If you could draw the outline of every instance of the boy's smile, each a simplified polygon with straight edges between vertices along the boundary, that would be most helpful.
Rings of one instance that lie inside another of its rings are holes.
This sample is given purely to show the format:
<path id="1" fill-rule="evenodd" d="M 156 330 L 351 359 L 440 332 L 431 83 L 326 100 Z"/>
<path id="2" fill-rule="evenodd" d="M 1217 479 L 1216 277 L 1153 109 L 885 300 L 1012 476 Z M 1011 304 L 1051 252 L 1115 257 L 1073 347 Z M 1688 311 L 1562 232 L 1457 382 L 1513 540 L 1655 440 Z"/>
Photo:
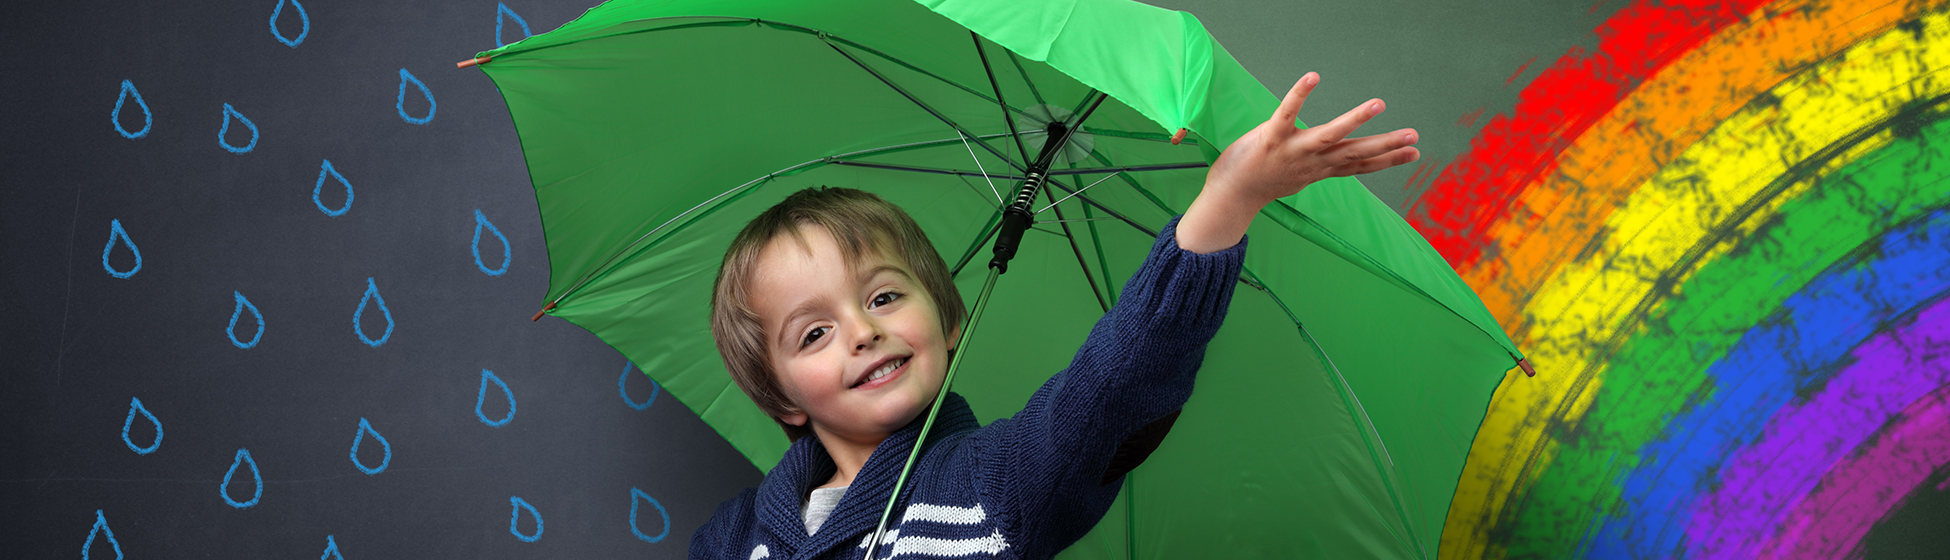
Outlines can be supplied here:
<path id="1" fill-rule="evenodd" d="M 801 411 L 783 418 L 796 426 L 809 424 L 833 455 L 860 451 L 862 460 L 885 438 L 918 416 L 940 389 L 952 343 L 944 335 L 934 302 L 906 266 L 871 247 L 850 267 L 832 235 L 816 224 L 799 227 L 804 243 L 787 234 L 773 238 L 760 252 L 755 269 L 751 302 L 766 332 L 770 361 L 782 389 Z"/>

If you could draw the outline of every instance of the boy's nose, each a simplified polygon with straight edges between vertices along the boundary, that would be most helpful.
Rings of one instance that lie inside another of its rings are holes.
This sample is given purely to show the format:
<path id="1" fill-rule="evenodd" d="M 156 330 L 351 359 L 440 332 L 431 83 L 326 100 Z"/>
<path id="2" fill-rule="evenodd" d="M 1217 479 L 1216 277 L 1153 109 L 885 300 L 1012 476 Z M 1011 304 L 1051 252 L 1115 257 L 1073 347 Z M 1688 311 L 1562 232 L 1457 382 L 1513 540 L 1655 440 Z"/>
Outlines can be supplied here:
<path id="1" fill-rule="evenodd" d="M 867 346 L 867 342 L 878 342 L 881 338 L 880 334 L 877 333 L 872 336 L 870 341 L 863 341 L 857 344 L 856 345 L 856 351 L 860 350 L 864 350 Z"/>

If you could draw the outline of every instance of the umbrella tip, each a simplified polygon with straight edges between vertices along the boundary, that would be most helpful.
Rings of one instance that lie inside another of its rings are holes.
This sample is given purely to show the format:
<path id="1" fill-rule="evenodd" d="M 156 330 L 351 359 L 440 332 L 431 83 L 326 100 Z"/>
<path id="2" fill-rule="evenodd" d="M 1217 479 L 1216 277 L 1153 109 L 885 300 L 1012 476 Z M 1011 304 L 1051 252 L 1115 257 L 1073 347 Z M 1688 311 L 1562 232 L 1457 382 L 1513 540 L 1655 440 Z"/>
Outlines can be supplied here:
<path id="1" fill-rule="evenodd" d="M 1176 145 L 1180 144 L 1188 133 L 1188 130 L 1184 128 L 1180 128 L 1170 139 L 1171 144 Z"/>
<path id="2" fill-rule="evenodd" d="M 461 69 L 486 63 L 490 61 L 493 58 L 484 56 L 458 62 L 456 64 L 457 69 Z"/>
<path id="3" fill-rule="evenodd" d="M 1528 362 L 1527 358 L 1517 360 L 1517 366 L 1523 370 L 1527 377 L 1535 377 L 1535 368 Z"/>
<path id="4" fill-rule="evenodd" d="M 546 312 L 555 308 L 557 303 L 551 302 L 539 311 L 531 318 L 531 322 L 539 321 L 539 320 Z"/>

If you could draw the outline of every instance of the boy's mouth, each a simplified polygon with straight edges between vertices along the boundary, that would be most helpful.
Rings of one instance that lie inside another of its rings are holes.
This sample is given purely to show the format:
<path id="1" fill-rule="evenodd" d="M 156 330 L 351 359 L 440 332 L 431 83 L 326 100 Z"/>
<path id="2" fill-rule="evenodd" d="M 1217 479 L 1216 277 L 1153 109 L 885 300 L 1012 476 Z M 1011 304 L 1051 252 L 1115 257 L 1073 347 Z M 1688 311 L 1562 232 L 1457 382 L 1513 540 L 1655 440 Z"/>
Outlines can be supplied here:
<path id="1" fill-rule="evenodd" d="M 856 389 L 861 388 L 874 388 L 885 384 L 889 382 L 900 373 L 904 371 L 904 366 L 909 360 L 910 356 L 894 356 L 877 363 L 858 378 L 850 388 Z"/>

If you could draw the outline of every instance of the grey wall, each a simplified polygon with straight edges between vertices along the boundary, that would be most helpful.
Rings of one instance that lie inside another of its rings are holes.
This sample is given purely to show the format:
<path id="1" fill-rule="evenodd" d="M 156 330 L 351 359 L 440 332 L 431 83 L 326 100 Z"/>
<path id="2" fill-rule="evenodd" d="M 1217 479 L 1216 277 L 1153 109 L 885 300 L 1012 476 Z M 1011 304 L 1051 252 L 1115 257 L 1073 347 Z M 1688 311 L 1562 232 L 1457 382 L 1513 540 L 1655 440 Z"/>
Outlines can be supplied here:
<path id="1" fill-rule="evenodd" d="M 1419 191 L 1406 187 L 1419 165 L 1444 165 L 1466 149 L 1469 141 L 1493 115 L 1510 110 L 1523 86 L 1570 48 L 1596 44 L 1591 30 L 1625 3 L 1616 1 L 1592 3 L 1533 0 L 1500 0 L 1492 2 L 1369 0 L 1354 2 L 1300 2 L 1273 0 L 1146 0 L 1149 4 L 1194 13 L 1235 58 L 1279 96 L 1308 71 L 1318 71 L 1323 81 L 1301 113 L 1302 122 L 1322 123 L 1371 98 L 1383 98 L 1389 109 L 1362 129 L 1368 134 L 1412 127 L 1420 133 L 1423 158 L 1416 163 L 1362 177 L 1362 182 L 1382 200 L 1401 212 Z M 1464 117 L 1480 111 L 1480 116 L 1470 121 Z"/>

